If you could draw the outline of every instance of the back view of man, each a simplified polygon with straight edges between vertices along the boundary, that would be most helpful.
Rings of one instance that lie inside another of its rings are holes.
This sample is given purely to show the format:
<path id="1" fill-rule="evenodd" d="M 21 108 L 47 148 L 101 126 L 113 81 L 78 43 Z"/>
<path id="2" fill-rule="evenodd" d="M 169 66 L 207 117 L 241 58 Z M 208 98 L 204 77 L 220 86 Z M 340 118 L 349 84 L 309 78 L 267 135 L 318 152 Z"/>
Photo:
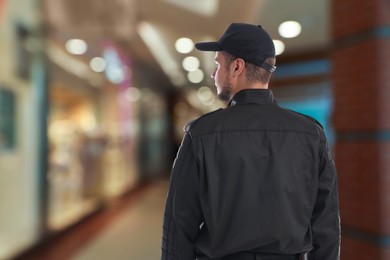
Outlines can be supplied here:
<path id="1" fill-rule="evenodd" d="M 336 171 L 323 129 L 320 124 L 311 118 L 280 107 L 268 87 L 270 77 L 275 68 L 275 52 L 272 40 L 261 26 L 233 22 L 217 42 L 198 43 L 195 48 L 205 51 L 215 51 L 216 68 L 212 75 L 220 98 L 229 102 L 227 107 L 202 116 L 185 127 L 186 133 L 174 164 L 164 217 L 162 259 L 192 260 L 197 259 L 241 260 L 278 259 L 309 259 L 332 260 L 339 259 L 340 227 Z"/>

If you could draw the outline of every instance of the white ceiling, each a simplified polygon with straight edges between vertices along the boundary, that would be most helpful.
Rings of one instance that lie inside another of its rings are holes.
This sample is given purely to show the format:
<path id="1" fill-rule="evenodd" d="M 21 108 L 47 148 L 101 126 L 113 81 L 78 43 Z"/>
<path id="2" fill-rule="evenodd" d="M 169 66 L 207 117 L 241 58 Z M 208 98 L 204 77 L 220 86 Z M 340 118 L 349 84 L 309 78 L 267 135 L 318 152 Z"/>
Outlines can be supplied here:
<path id="1" fill-rule="evenodd" d="M 49 30 L 51 41 L 55 42 L 60 49 L 68 38 L 80 38 L 86 40 L 89 46 L 88 52 L 82 57 L 76 57 L 86 62 L 92 57 L 101 55 L 103 46 L 107 40 L 113 39 L 120 44 L 133 60 L 135 65 L 155 69 L 157 73 L 162 71 L 155 57 L 137 32 L 137 27 L 140 23 L 145 22 L 157 29 L 163 40 L 162 45 L 166 46 L 168 54 L 179 67 L 185 55 L 177 53 L 174 48 L 175 41 L 181 37 L 191 38 L 194 42 L 208 40 L 217 40 L 231 22 L 244 22 L 262 25 L 274 39 L 283 40 L 286 46 L 285 52 L 281 55 L 289 55 L 306 52 L 310 50 L 320 50 L 326 48 L 329 42 L 328 0 L 186 0 L 47 0 L 45 4 L 46 10 L 46 18 L 49 24 Z M 302 26 L 302 32 L 297 38 L 289 39 L 284 39 L 279 36 L 277 31 L 279 24 L 287 20 L 294 20 L 300 22 Z M 213 66 L 210 55 L 193 50 L 189 55 L 200 57 L 201 67 L 208 76 Z"/>

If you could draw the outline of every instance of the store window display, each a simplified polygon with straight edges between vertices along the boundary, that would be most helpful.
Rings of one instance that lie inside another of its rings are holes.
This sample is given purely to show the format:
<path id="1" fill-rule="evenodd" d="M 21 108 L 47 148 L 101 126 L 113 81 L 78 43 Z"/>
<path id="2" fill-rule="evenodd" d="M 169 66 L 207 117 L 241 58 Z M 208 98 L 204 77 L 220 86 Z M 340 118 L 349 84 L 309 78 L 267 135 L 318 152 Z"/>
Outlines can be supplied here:
<path id="1" fill-rule="evenodd" d="M 100 168 L 105 145 L 104 135 L 99 132 L 95 116 L 96 106 L 93 97 L 86 92 L 78 92 L 68 88 L 54 85 L 51 91 L 50 100 L 51 111 L 49 119 L 49 156 L 48 162 L 49 166 L 47 175 L 49 186 L 49 228 L 56 230 L 61 229 L 78 220 L 83 216 L 94 209 L 99 200 L 101 187 L 100 175 L 101 176 Z"/>

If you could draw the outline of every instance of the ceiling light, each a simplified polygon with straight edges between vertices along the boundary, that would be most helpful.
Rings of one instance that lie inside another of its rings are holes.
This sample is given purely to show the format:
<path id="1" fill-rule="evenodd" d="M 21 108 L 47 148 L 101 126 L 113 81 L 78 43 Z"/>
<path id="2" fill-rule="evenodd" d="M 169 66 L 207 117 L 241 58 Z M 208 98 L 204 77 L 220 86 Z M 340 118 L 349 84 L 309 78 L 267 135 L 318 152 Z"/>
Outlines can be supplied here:
<path id="1" fill-rule="evenodd" d="M 71 39 L 66 42 L 66 48 L 69 53 L 77 55 L 81 55 L 85 53 L 87 50 L 87 46 L 86 42 L 80 39 Z"/>
<path id="2" fill-rule="evenodd" d="M 165 41 L 161 31 L 160 31 L 153 25 L 149 23 L 145 22 L 140 22 L 137 27 L 137 31 L 143 41 L 147 46 L 154 57 L 164 72 L 170 79 L 172 83 L 176 86 L 180 86 L 185 83 L 185 79 L 181 71 L 179 66 L 171 53 L 169 48 Z"/>
<path id="3" fill-rule="evenodd" d="M 301 26 L 298 22 L 294 21 L 288 21 L 281 23 L 278 29 L 280 35 L 285 38 L 293 38 L 298 36 L 301 32 L 302 27 Z"/>
<path id="4" fill-rule="evenodd" d="M 204 78 L 204 74 L 202 70 L 198 69 L 193 71 L 188 72 L 187 76 L 189 81 L 192 83 L 200 83 Z"/>
<path id="5" fill-rule="evenodd" d="M 91 69 L 96 72 L 103 72 L 105 70 L 106 64 L 105 60 L 103 58 L 99 57 L 93 57 L 95 58 L 91 59 L 90 64 Z"/>
<path id="6" fill-rule="evenodd" d="M 137 88 L 133 87 L 129 87 L 126 91 L 125 93 L 125 97 L 128 101 L 132 102 L 136 102 L 140 100 L 141 98 L 141 91 Z"/>
<path id="7" fill-rule="evenodd" d="M 273 41 L 275 48 L 275 55 L 279 55 L 283 53 L 285 49 L 285 45 L 282 41 L 278 40 L 273 40 Z"/>
<path id="8" fill-rule="evenodd" d="M 194 47 L 194 44 L 192 40 L 188 38 L 182 37 L 184 38 L 180 38 L 176 41 L 175 46 L 176 50 L 180 53 L 188 53 L 192 51 Z"/>
<path id="9" fill-rule="evenodd" d="M 185 58 L 184 59 L 182 63 L 183 68 L 187 71 L 193 71 L 199 68 L 200 64 L 200 63 L 199 59 L 193 56 L 189 56 Z"/>
<path id="10" fill-rule="evenodd" d="M 215 97 L 214 96 L 212 92 L 209 87 L 203 86 L 197 90 L 197 95 L 199 99 L 203 102 L 206 102 L 211 100 Z"/>

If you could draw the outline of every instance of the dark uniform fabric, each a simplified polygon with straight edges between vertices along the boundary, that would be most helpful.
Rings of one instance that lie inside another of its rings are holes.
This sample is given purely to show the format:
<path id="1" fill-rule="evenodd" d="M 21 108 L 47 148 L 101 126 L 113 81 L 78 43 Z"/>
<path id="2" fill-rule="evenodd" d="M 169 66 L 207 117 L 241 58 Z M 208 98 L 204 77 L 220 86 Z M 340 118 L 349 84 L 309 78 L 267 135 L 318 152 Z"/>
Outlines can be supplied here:
<path id="1" fill-rule="evenodd" d="M 185 135 L 173 166 L 164 217 L 163 232 L 162 259 L 189 260 L 198 259 L 234 259 L 234 254 L 253 253 L 254 259 L 261 254 L 295 255 L 302 252 L 310 251 L 308 259 L 330 260 L 339 259 L 340 227 L 336 171 L 322 127 L 312 118 L 279 107 L 269 90 L 250 89 L 241 91 L 235 95 L 227 108 L 218 110 L 201 117 L 187 126 Z"/>

